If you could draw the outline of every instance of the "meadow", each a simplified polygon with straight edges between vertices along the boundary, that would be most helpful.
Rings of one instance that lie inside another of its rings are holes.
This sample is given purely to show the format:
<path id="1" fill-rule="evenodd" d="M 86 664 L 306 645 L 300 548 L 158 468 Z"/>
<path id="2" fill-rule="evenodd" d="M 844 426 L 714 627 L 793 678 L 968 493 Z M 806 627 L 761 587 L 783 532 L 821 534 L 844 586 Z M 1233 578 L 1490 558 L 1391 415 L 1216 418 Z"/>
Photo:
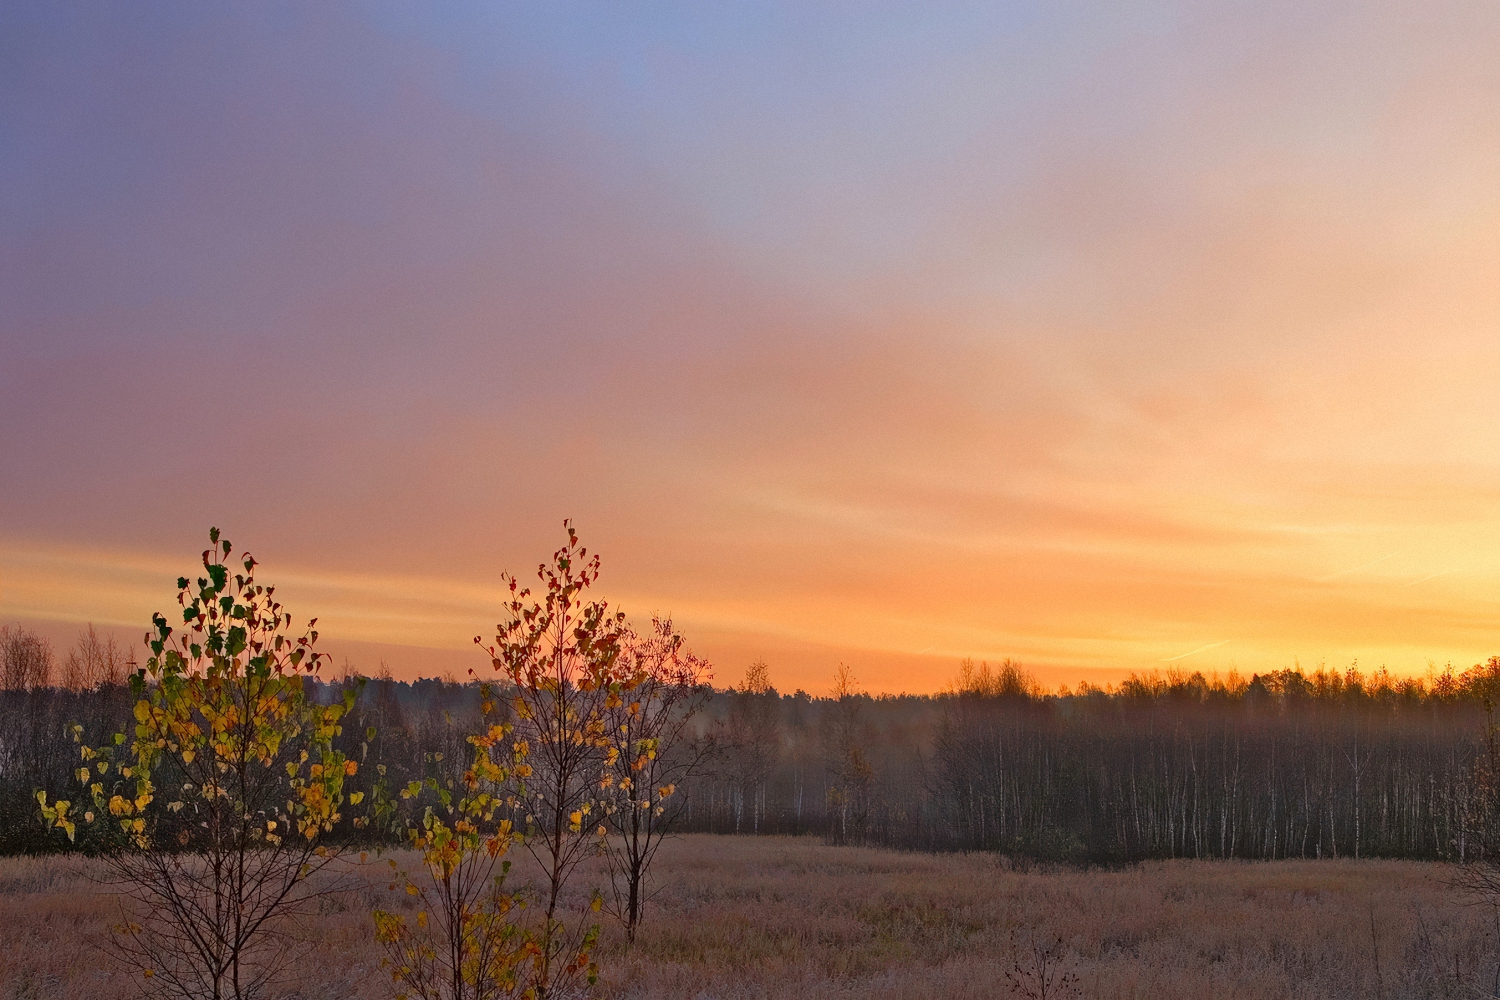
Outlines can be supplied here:
<path id="1" fill-rule="evenodd" d="M 1450 885 L 1452 865 L 1391 860 L 1153 861 L 1117 868 L 1082 868 L 1015 863 L 994 854 L 930 854 L 827 845 L 811 837 L 687 835 L 666 842 L 657 871 L 661 886 L 633 948 L 608 920 L 600 950 L 602 998 L 763 999 L 841 996 L 901 1000 L 1010 996 L 1126 998 L 1395 998 L 1491 996 L 1500 977 L 1500 927 L 1495 910 L 1467 903 Z M 119 911 L 97 865 L 78 856 L 0 858 L 0 996 L 12 1000 L 82 1000 L 130 995 L 130 985 L 99 949 Z M 372 934 L 371 909 L 403 902 L 387 888 L 390 858 L 406 864 L 411 855 L 371 856 L 347 889 L 325 899 L 304 923 L 307 947 L 274 995 L 285 1000 L 386 997 L 393 994 Z M 519 863 L 513 878 L 524 881 L 528 871 Z"/>

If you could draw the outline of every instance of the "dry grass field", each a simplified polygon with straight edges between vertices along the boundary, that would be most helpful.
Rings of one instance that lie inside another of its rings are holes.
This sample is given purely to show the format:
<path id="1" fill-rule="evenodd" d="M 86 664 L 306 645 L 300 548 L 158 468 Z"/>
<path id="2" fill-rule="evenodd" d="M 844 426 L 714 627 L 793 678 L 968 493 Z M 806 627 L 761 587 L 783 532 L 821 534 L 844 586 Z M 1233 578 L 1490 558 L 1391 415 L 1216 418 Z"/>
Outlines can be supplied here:
<path id="1" fill-rule="evenodd" d="M 601 957 L 607 971 L 600 995 L 621 998 L 969 998 L 1038 995 L 1043 965 L 1057 974 L 1046 996 L 1105 998 L 1384 998 L 1485 996 L 1494 990 L 1500 951 L 1494 911 L 1465 904 L 1444 884 L 1452 870 L 1418 863 L 1372 861 L 1151 863 L 1119 870 L 1017 869 L 994 857 L 916 855 L 869 849 L 828 847 L 809 839 L 691 836 L 668 844 L 659 863 L 664 886 L 632 951 L 611 930 Z M 96 948 L 114 913 L 112 900 L 91 878 L 98 870 L 76 859 L 0 859 L 0 997 L 80 1000 L 128 995 L 127 985 Z M 379 866 L 371 865 L 360 886 L 324 902 L 316 940 L 282 995 L 302 1000 L 388 996 L 368 910 L 394 903 Z"/>

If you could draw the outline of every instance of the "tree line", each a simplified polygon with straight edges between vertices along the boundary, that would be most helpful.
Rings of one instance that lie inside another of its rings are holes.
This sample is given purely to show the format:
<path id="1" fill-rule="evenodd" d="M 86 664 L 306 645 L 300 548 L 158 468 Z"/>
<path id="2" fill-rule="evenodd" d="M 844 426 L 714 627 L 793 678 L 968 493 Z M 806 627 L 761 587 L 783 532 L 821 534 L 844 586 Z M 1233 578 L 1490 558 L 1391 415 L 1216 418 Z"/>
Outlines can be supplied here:
<path id="1" fill-rule="evenodd" d="M 708 708 L 725 737 L 719 766 L 702 772 L 689 785 L 684 828 L 723 833 L 817 833 L 836 843 L 861 843 L 923 850 L 987 850 L 1048 859 L 1114 862 L 1154 858 L 1398 857 L 1465 861 L 1491 857 L 1497 840 L 1492 708 L 1500 698 L 1500 657 L 1462 672 L 1449 669 L 1428 678 L 1395 678 L 1385 671 L 1287 669 L 1245 678 L 1183 673 L 1132 677 L 1116 687 L 1045 693 L 1021 666 L 962 663 L 950 691 L 931 697 L 865 695 L 853 689 L 846 669 L 836 674 L 829 697 L 777 694 L 754 669 L 746 686 L 717 693 Z"/>
<path id="2" fill-rule="evenodd" d="M 1244 679 L 1183 673 L 1133 677 L 1117 687 L 1044 692 L 1020 666 L 962 663 L 949 691 L 933 696 L 862 694 L 849 668 L 836 670 L 828 694 L 777 693 L 765 663 L 755 663 L 739 687 L 704 690 L 672 753 L 694 755 L 670 817 L 676 830 L 736 834 L 814 834 L 830 841 L 929 850 L 984 850 L 1055 859 L 1113 861 L 1159 858 L 1397 857 L 1464 861 L 1485 855 L 1494 839 L 1495 791 L 1484 761 L 1491 707 L 1500 699 L 1500 656 L 1461 672 L 1449 669 L 1426 678 L 1396 678 L 1384 672 L 1285 669 Z M 61 659 L 35 634 L 11 627 L 0 633 L 0 849 L 9 853 L 56 850 L 60 845 L 35 820 L 34 789 L 58 786 L 77 765 L 70 749 L 55 737 L 73 724 L 95 740 L 127 718 L 133 702 L 121 679 L 133 667 L 114 638 L 88 628 Z M 378 780 L 398 789 L 413 781 L 458 782 L 468 764 L 468 738 L 483 723 L 479 683 L 437 679 L 397 682 L 386 669 L 367 679 L 347 663 L 327 677 L 305 679 L 311 700 L 328 705 L 353 695 L 348 723 L 334 745 L 368 764 L 349 786 L 374 794 Z M 339 835 L 376 841 L 413 819 L 418 803 L 397 802 L 385 827 Z"/>

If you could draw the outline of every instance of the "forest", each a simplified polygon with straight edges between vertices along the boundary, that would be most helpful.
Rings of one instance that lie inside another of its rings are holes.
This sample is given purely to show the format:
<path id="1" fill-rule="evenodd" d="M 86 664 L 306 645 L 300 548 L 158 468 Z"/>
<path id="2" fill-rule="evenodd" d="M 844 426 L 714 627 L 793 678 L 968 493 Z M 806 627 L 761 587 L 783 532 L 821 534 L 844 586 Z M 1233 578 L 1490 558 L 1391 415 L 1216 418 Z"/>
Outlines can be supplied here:
<path id="1" fill-rule="evenodd" d="M 675 754 L 690 754 L 668 818 L 676 831 L 730 834 L 814 834 L 829 842 L 933 851 L 982 851 L 1049 860 L 1110 863 L 1159 858 L 1400 858 L 1466 861 L 1490 855 L 1495 841 L 1493 706 L 1500 697 L 1500 656 L 1471 668 L 1398 679 L 1385 672 L 1286 669 L 1244 678 L 1182 673 L 1132 677 L 1118 686 L 1044 692 L 1018 664 L 959 664 L 949 691 L 929 696 L 863 694 L 850 668 L 836 668 L 827 693 L 779 693 L 766 663 L 753 664 L 738 688 L 701 688 L 681 703 L 687 724 Z M 41 823 L 35 791 L 63 787 L 78 764 L 68 727 L 76 726 L 85 745 L 121 728 L 135 701 L 123 681 L 135 668 L 117 639 L 89 628 L 60 656 L 39 636 L 16 625 L 0 631 L 0 852 L 46 853 L 69 847 Z M 450 788 L 465 768 L 469 735 L 481 729 L 481 685 L 449 679 L 395 680 L 384 669 L 367 678 L 347 663 L 305 683 L 317 704 L 353 698 L 341 751 L 363 762 L 349 789 L 400 788 L 415 780 Z M 427 799 L 396 800 L 384 824 L 336 833 L 355 842 L 398 836 Z"/>

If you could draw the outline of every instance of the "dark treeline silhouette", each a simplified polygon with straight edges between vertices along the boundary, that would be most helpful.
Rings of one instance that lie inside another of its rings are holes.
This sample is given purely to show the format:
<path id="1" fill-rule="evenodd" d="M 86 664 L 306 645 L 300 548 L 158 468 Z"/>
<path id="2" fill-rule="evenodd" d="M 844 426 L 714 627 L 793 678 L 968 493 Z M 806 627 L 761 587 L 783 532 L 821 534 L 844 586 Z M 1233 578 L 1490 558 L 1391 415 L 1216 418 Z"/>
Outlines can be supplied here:
<path id="1" fill-rule="evenodd" d="M 59 664 L 48 639 L 21 627 L 0 626 L 0 853 L 33 853 L 58 849 L 56 838 L 39 823 L 35 791 L 67 786 L 67 778 L 79 765 L 78 755 L 68 734 L 77 725 L 81 737 L 99 742 L 129 719 L 132 703 L 123 681 L 132 665 L 113 637 L 102 638 L 90 625 Z"/>
<path id="2" fill-rule="evenodd" d="M 1397 680 L 1384 672 L 1282 670 L 1246 680 L 1183 674 L 1132 678 L 1116 688 L 1046 694 L 1014 663 L 994 669 L 965 662 L 953 690 L 936 698 L 855 694 L 841 676 L 830 699 L 750 689 L 720 693 L 710 707 L 729 736 L 722 750 L 728 764 L 691 782 L 688 829 L 718 832 L 821 833 L 830 840 L 932 850 L 991 850 L 1045 858 L 1109 861 L 1160 858 L 1396 857 L 1473 860 L 1494 843 L 1495 794 L 1481 759 L 1492 705 L 1500 696 L 1500 657 L 1460 674 L 1450 670 L 1427 680 Z M 736 717 L 763 717 L 774 734 L 775 753 L 736 738 Z M 756 767 L 734 767 L 736 756 L 749 754 Z"/>
<path id="3" fill-rule="evenodd" d="M 951 690 L 937 696 L 873 696 L 858 692 L 851 672 L 840 667 L 829 696 L 777 693 L 764 664 L 754 664 L 741 688 L 713 692 L 693 728 L 711 746 L 710 764 L 682 784 L 680 831 L 823 835 L 828 841 L 928 850 L 983 850 L 1062 860 L 1125 861 L 1148 858 L 1398 857 L 1471 861 L 1495 853 L 1497 796 L 1485 753 L 1491 706 L 1500 700 L 1500 657 L 1485 665 L 1417 680 L 1349 671 L 1278 671 L 1245 680 L 1179 673 L 1133 678 L 1116 687 L 1045 693 L 1020 667 L 963 664 Z M 64 846 L 37 819 L 36 789 L 65 789 L 79 764 L 69 729 L 91 745 L 131 726 L 131 694 L 120 681 L 131 666 L 112 642 L 86 631 L 61 668 L 46 643 L 21 629 L 0 629 L 0 853 L 44 852 Z M 395 791 L 415 779 L 457 783 L 472 752 L 466 741 L 481 725 L 479 685 L 451 680 L 396 681 L 387 671 L 366 679 L 347 666 L 314 685 L 317 700 L 332 702 L 348 687 L 360 688 L 339 747 L 363 764 L 350 789 Z M 423 799 L 396 800 L 397 811 L 359 836 L 388 840 L 423 807 Z"/>

